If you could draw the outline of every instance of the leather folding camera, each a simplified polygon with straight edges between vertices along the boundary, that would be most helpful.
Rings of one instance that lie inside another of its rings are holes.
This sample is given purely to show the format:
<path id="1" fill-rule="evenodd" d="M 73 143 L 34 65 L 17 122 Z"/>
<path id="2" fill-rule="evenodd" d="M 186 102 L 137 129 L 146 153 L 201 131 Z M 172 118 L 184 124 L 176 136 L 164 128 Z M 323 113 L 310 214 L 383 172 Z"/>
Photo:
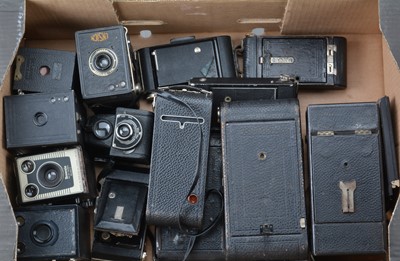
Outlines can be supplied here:
<path id="1" fill-rule="evenodd" d="M 309 157 L 311 205 L 311 216 L 312 252 L 315 256 L 332 255 L 383 254 L 386 250 L 386 225 L 384 211 L 384 185 L 383 178 L 380 119 L 378 105 L 374 103 L 350 103 L 348 104 L 311 105 L 307 108 L 307 133 Z"/>
<path id="2" fill-rule="evenodd" d="M 305 203 L 303 165 L 302 161 L 302 145 L 299 107 L 297 99 L 239 101 L 221 104 L 221 127 L 223 162 L 223 178 L 225 209 L 225 225 L 226 259 L 231 260 L 298 260 L 307 259 L 308 251 L 307 228 Z"/>
<path id="3" fill-rule="evenodd" d="M 248 36 L 243 41 L 243 69 L 244 77 L 256 77 L 263 78 L 278 77 L 281 75 L 289 75 L 297 77 L 300 88 L 309 88 L 338 89 L 346 87 L 346 39 L 342 37 L 270 37 Z"/>

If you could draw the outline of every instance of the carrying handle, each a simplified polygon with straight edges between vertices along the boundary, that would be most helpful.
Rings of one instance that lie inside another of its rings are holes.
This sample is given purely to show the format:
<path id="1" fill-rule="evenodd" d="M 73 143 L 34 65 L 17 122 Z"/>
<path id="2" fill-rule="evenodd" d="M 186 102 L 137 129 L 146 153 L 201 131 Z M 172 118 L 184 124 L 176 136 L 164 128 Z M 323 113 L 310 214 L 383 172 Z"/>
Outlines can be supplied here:
<path id="1" fill-rule="evenodd" d="M 170 43 L 173 44 L 178 43 L 182 43 L 191 42 L 195 40 L 196 39 L 195 36 L 185 36 L 187 37 L 182 37 L 174 38 L 170 39 Z"/>

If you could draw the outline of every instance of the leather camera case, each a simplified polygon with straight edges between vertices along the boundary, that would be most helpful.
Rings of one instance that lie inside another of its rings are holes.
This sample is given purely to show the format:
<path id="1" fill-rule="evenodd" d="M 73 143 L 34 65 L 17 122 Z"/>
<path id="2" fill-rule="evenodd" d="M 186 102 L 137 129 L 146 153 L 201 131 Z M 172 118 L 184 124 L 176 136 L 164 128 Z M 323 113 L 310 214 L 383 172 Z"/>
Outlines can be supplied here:
<path id="1" fill-rule="evenodd" d="M 176 91 L 163 91 L 157 94 L 154 103 L 154 124 L 148 198 L 146 213 L 146 220 L 148 224 L 163 226 L 169 226 L 177 228 L 200 228 L 202 223 L 204 207 L 205 191 L 209 143 L 211 117 L 212 99 L 212 94 L 190 91 L 174 90 Z"/>

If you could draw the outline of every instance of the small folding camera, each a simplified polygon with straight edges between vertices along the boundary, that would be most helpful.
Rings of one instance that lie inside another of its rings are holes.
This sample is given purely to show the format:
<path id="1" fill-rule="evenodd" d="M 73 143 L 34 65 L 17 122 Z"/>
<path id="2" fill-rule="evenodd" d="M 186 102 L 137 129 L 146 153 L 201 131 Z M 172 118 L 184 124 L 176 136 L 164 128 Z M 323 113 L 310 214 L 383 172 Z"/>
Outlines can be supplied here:
<path id="1" fill-rule="evenodd" d="M 94 198 L 94 173 L 91 173 L 90 169 L 84 159 L 83 153 L 81 147 L 76 148 L 29 156 L 21 157 L 16 159 L 16 172 L 18 179 L 20 191 L 20 202 L 25 203 L 62 198 Z"/>
<path id="2" fill-rule="evenodd" d="M 181 84 L 188 82 L 191 78 L 198 77 L 236 77 L 236 70 L 233 55 L 231 39 L 228 35 L 208 38 L 198 39 L 190 37 L 174 39 L 168 44 L 149 47 L 137 50 L 140 65 L 142 84 L 146 92 L 151 93 L 159 87 Z"/>
<path id="3" fill-rule="evenodd" d="M 51 260 L 90 260 L 90 243 L 89 220 L 87 211 L 83 208 L 77 205 L 53 205 L 51 206 L 35 206 L 20 208 L 15 210 L 15 215 L 18 226 L 18 233 L 17 254 L 18 260 L 28 261 Z"/>
<path id="4" fill-rule="evenodd" d="M 74 52 L 54 50 L 31 48 L 20 48 L 16 57 L 14 78 L 13 87 L 13 91 L 51 93 L 64 92 L 72 89 L 76 86 L 79 86 L 79 81 L 76 62 L 76 55 Z"/>
<path id="5" fill-rule="evenodd" d="M 134 70 L 130 54 L 129 39 L 127 35 L 127 30 L 122 26 L 113 26 L 111 27 L 99 28 L 81 31 L 76 32 L 75 37 L 81 87 L 82 98 L 89 104 L 114 104 L 118 103 L 120 105 L 124 102 L 130 103 L 136 100 L 141 89 L 134 79 Z"/>
<path id="6" fill-rule="evenodd" d="M 96 202 L 96 206 L 94 226 L 95 230 L 111 232 L 130 236 L 139 234 L 144 213 L 147 195 L 147 190 L 149 175 L 144 173 L 120 170 L 113 170 L 105 179 L 102 185 L 99 197 Z"/>

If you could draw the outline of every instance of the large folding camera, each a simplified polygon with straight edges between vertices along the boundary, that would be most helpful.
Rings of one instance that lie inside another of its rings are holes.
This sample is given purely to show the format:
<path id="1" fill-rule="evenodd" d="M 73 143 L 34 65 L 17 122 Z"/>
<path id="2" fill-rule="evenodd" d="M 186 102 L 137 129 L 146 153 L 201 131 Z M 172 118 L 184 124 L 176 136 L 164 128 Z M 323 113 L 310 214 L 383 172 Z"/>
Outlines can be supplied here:
<path id="1" fill-rule="evenodd" d="M 18 226 L 18 235 L 17 254 L 18 260 L 24 260 L 29 261 L 38 260 L 90 260 L 90 245 L 89 216 L 85 209 L 77 205 L 54 205 L 52 206 L 36 206 L 21 208 L 15 210 L 15 215 Z"/>
<path id="2" fill-rule="evenodd" d="M 120 105 L 124 102 L 129 104 L 135 101 L 140 90 L 134 77 L 132 62 L 129 45 L 129 39 L 127 35 L 127 30 L 122 26 L 111 26 L 113 27 L 98 28 L 89 30 L 79 31 L 75 33 L 76 46 L 80 77 L 82 98 L 89 104 L 116 104 Z"/>
<path id="3" fill-rule="evenodd" d="M 336 89 L 346 87 L 346 39 L 342 37 L 268 37 L 248 36 L 243 41 L 243 69 L 244 77 L 254 77 L 265 78 L 278 77 L 281 75 L 292 75 L 297 77 L 299 82 L 299 87 L 328 88 Z"/>
<path id="4" fill-rule="evenodd" d="M 7 149 L 12 149 L 18 153 L 37 149 L 42 147 L 75 145 L 82 142 L 81 124 L 84 118 L 84 112 L 80 107 L 73 90 L 66 92 L 49 94 L 47 93 L 39 93 L 33 94 L 8 96 L 4 97 L 6 143 Z"/>
<path id="5" fill-rule="evenodd" d="M 19 188 L 19 198 L 22 203 L 30 203 L 45 200 L 49 200 L 69 198 L 79 198 L 83 199 L 94 198 L 95 194 L 94 181 L 94 174 L 87 161 L 86 163 L 81 147 L 71 149 L 17 158 L 15 162 L 16 174 L 18 178 Z"/>
<path id="6" fill-rule="evenodd" d="M 282 76 L 278 78 L 261 79 L 257 78 L 194 78 L 189 81 L 189 85 L 195 87 L 204 89 L 213 93 L 213 99 L 212 122 L 214 126 L 220 127 L 219 125 L 217 112 L 222 102 L 240 101 L 247 100 L 278 99 L 297 98 L 298 89 L 297 86 L 297 82 L 293 79 L 287 76 Z"/>
<path id="7" fill-rule="evenodd" d="M 79 81 L 77 73 L 76 58 L 75 52 L 30 48 L 20 48 L 16 57 L 13 87 L 13 91 L 53 93 L 64 92 L 72 89 L 76 86 L 79 86 Z"/>
<path id="8" fill-rule="evenodd" d="M 217 222 L 213 228 L 205 234 L 196 238 L 193 248 L 187 258 L 187 260 L 225 260 L 224 222 L 223 199 L 212 191 L 222 191 L 222 155 L 220 135 L 213 133 L 210 138 L 210 142 L 208 164 L 208 168 L 206 190 L 209 194 L 205 202 L 203 222 L 203 230 L 211 226 L 213 222 Z M 182 260 L 187 250 L 191 236 L 175 228 L 158 226 L 156 229 L 156 255 L 158 260 Z M 217 220 L 219 216 L 220 220 Z"/>
<path id="9" fill-rule="evenodd" d="M 86 127 L 86 142 L 92 149 L 94 156 L 101 157 L 113 157 L 122 159 L 129 159 L 139 163 L 149 164 L 150 160 L 154 117 L 154 113 L 149 111 L 118 107 L 116 111 L 115 115 L 109 114 L 101 114 L 92 116 L 88 121 Z"/>
<path id="10" fill-rule="evenodd" d="M 144 260 L 145 254 L 144 250 L 145 248 L 145 242 L 147 229 L 145 223 L 143 222 L 139 235 L 135 236 L 129 236 L 116 234 L 104 231 L 94 231 L 94 238 L 92 246 L 92 260 L 101 261 L 130 261 L 135 260 L 139 261 Z"/>
<path id="11" fill-rule="evenodd" d="M 384 209 L 384 186 L 382 168 L 381 136 L 379 111 L 377 103 L 351 103 L 347 104 L 310 105 L 307 110 L 307 130 L 310 176 L 312 241 L 312 252 L 315 256 L 332 255 L 381 254 L 386 252 L 386 227 Z"/>
<path id="12" fill-rule="evenodd" d="M 110 173 L 109 173 L 102 184 L 100 194 L 96 202 L 96 208 L 94 220 L 94 229 L 100 231 L 107 231 L 111 233 L 116 233 L 129 236 L 138 235 L 141 229 L 141 225 L 144 214 L 144 209 L 146 204 L 148 180 L 149 178 L 148 174 L 129 171 L 118 170 L 114 170 Z"/>
<path id="13" fill-rule="evenodd" d="M 225 221 L 226 259 L 233 260 L 300 260 L 307 259 L 308 251 L 307 229 L 304 188 L 304 179 L 302 159 L 302 145 L 299 107 L 297 99 L 276 100 L 240 101 L 221 104 L 221 128 L 223 159 L 223 177 L 225 208 Z"/>
<path id="14" fill-rule="evenodd" d="M 151 92 L 162 86 L 166 86 L 187 83 L 191 78 L 198 77 L 236 77 L 236 70 L 233 58 L 233 54 L 231 40 L 230 36 L 220 36 L 211 38 L 199 39 L 190 38 L 192 37 L 171 40 L 170 44 L 156 46 L 140 49 L 138 51 L 139 60 L 141 71 L 142 84 L 147 92 Z"/>
<path id="15" fill-rule="evenodd" d="M 151 158 L 149 189 L 146 213 L 146 222 L 150 224 L 186 229 L 201 227 L 203 217 L 208 154 L 212 101 L 212 93 L 207 93 L 179 90 L 158 92 L 154 102 L 155 117 L 153 136 L 152 159 Z"/>

